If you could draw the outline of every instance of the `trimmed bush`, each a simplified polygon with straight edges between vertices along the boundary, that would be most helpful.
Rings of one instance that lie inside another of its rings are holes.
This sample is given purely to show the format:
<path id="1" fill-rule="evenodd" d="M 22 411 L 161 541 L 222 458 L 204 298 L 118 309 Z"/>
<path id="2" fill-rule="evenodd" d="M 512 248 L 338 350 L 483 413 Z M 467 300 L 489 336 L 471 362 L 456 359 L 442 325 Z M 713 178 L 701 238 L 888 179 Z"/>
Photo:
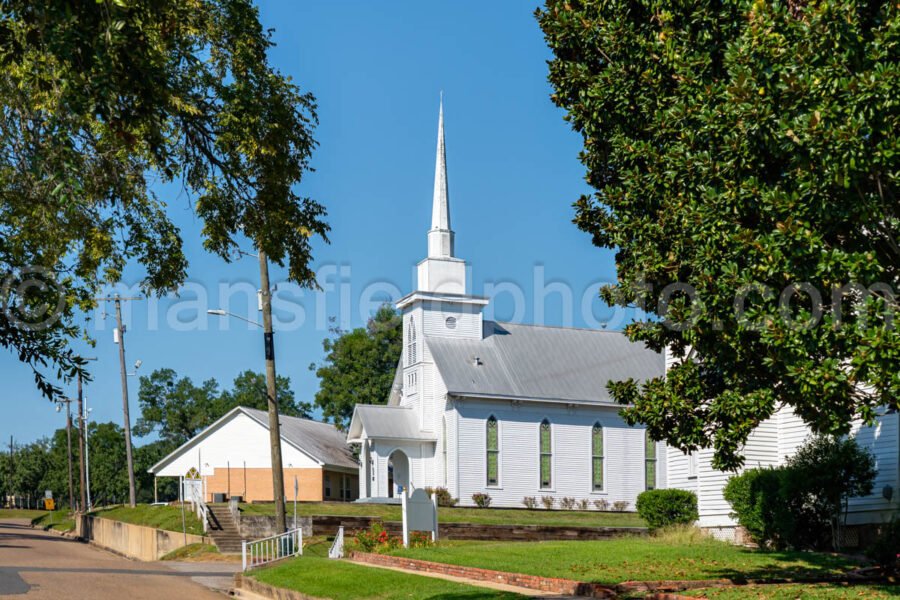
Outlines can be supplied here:
<path id="1" fill-rule="evenodd" d="M 458 501 L 457 499 L 453 498 L 449 491 L 443 487 L 435 487 L 437 488 L 426 487 L 425 490 L 430 497 L 432 494 L 436 495 L 438 504 L 441 507 L 453 507 L 457 505 Z"/>
<path id="2" fill-rule="evenodd" d="M 590 501 L 587 499 L 582 499 L 578 501 L 578 509 L 583 511 L 588 510 L 590 505 Z"/>
<path id="3" fill-rule="evenodd" d="M 576 499 L 571 497 L 563 497 L 560 501 L 560 507 L 566 510 L 571 510 L 575 508 L 576 504 Z"/>
<path id="4" fill-rule="evenodd" d="M 693 492 L 677 489 L 657 489 L 643 492 L 637 498 L 636 506 L 639 516 L 645 520 L 650 528 L 656 529 L 676 525 L 688 525 L 694 522 L 699 518 L 697 504 L 697 497 Z"/>
<path id="5" fill-rule="evenodd" d="M 610 507 L 609 501 L 605 499 L 597 499 L 592 502 L 596 508 L 601 511 L 608 511 Z"/>
<path id="6" fill-rule="evenodd" d="M 784 547 L 787 543 L 791 520 L 786 506 L 781 497 L 782 482 L 786 473 L 785 468 L 752 468 L 739 475 L 732 476 L 728 481 L 723 491 L 724 498 L 731 504 L 733 511 L 732 515 L 756 543 L 763 546 Z"/>
<path id="7" fill-rule="evenodd" d="M 527 509 L 532 510 L 536 508 L 537 504 L 537 499 L 534 497 L 527 496 L 523 498 L 523 504 Z"/>
<path id="8" fill-rule="evenodd" d="M 484 493 L 476 493 L 472 495 L 472 499 L 476 506 L 480 508 L 488 508 L 492 501 L 491 495 Z"/>
<path id="9" fill-rule="evenodd" d="M 620 512 L 624 512 L 628 508 L 630 503 L 627 501 L 620 500 L 614 502 L 612 506 L 613 511 Z"/>
<path id="10" fill-rule="evenodd" d="M 555 498 L 552 496 L 546 495 L 541 497 L 541 501 L 545 509 L 552 509 L 555 504 Z"/>

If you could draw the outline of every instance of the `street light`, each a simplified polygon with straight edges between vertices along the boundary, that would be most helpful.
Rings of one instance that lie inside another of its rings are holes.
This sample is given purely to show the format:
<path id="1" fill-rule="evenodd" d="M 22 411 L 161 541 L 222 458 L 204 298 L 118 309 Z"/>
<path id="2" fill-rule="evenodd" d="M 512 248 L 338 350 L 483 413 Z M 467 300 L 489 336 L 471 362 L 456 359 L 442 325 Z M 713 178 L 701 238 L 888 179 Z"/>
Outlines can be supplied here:
<path id="1" fill-rule="evenodd" d="M 221 309 L 208 309 L 207 312 L 209 315 L 220 316 L 224 317 L 228 316 L 244 321 L 257 327 L 261 329 L 263 328 L 263 325 L 256 321 L 247 318 L 237 314 Z"/>

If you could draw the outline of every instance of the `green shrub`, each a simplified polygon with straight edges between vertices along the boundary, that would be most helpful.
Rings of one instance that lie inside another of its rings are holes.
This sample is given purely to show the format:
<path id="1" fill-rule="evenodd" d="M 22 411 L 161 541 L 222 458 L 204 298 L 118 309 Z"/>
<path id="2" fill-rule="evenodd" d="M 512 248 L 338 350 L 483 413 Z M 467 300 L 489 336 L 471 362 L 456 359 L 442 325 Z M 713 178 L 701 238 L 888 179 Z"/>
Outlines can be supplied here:
<path id="1" fill-rule="evenodd" d="M 781 498 L 782 480 L 785 475 L 785 468 L 755 468 L 730 478 L 723 491 L 724 498 L 731 504 L 733 511 L 732 515 L 747 531 L 753 541 L 762 546 L 784 547 L 790 534 L 790 519 L 787 508 Z"/>
<path id="2" fill-rule="evenodd" d="M 758 544 L 779 548 L 789 547 L 815 550 L 838 549 L 839 533 L 849 499 L 871 493 L 876 473 L 874 458 L 870 452 L 862 448 L 852 439 L 841 439 L 828 436 L 818 436 L 805 443 L 787 462 L 785 466 L 776 468 L 751 469 L 730 479 L 724 490 L 724 497 L 732 506 L 734 516 Z"/>
<path id="3" fill-rule="evenodd" d="M 442 507 L 452 507 L 457 506 L 458 500 L 452 496 L 447 488 L 441 487 L 426 487 L 425 490 L 429 497 L 436 494 L 438 506 Z"/>
<path id="4" fill-rule="evenodd" d="M 637 498 L 636 506 L 639 516 L 644 519 L 651 528 L 655 529 L 677 525 L 689 525 L 698 519 L 697 497 L 693 492 L 677 489 L 657 489 L 643 492 Z"/>
<path id="5" fill-rule="evenodd" d="M 472 495 L 472 499 L 476 506 L 480 508 L 488 508 L 492 501 L 491 495 L 484 493 L 476 493 Z"/>
<path id="6" fill-rule="evenodd" d="M 900 518 L 894 518 L 880 533 L 875 542 L 868 548 L 866 553 L 869 558 L 885 569 L 890 572 L 900 571 Z"/>

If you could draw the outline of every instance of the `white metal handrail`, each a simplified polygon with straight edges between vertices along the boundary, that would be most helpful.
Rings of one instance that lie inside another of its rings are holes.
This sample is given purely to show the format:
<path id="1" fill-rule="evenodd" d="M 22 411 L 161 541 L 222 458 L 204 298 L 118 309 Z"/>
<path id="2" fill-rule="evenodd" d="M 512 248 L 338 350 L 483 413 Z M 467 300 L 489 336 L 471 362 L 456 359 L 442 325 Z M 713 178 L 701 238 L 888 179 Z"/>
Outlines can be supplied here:
<path id="1" fill-rule="evenodd" d="M 202 495 L 195 486 L 191 486 L 191 498 L 192 510 L 196 515 L 202 524 L 204 533 L 206 533 L 208 529 L 208 508 L 206 504 L 203 500 Z"/>
<path id="2" fill-rule="evenodd" d="M 242 540 L 242 567 L 244 571 L 292 556 L 302 555 L 302 529 L 298 528 L 273 536 L 252 541 Z"/>
<path id="3" fill-rule="evenodd" d="M 344 557 L 344 527 L 340 526 L 332 545 L 329 550 L 329 559 L 339 559 Z"/>

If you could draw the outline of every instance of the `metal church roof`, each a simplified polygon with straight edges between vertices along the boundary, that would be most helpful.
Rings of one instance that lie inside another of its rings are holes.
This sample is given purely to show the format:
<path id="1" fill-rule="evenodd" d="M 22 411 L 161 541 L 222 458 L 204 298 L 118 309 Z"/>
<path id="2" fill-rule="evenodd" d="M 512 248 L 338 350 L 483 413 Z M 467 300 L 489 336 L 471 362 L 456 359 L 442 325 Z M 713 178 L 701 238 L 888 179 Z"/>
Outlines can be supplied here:
<path id="1" fill-rule="evenodd" d="M 525 400 L 547 400 L 598 403 L 613 403 L 606 386 L 608 382 L 632 378 L 641 381 L 665 375 L 664 355 L 649 349 L 642 343 L 630 342 L 622 332 L 525 325 L 485 321 L 483 340 L 469 340 L 429 337 L 426 342 L 449 393 L 458 396 L 510 398 Z"/>

